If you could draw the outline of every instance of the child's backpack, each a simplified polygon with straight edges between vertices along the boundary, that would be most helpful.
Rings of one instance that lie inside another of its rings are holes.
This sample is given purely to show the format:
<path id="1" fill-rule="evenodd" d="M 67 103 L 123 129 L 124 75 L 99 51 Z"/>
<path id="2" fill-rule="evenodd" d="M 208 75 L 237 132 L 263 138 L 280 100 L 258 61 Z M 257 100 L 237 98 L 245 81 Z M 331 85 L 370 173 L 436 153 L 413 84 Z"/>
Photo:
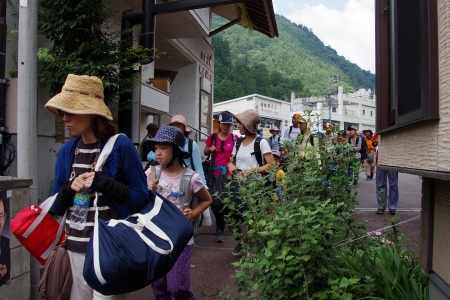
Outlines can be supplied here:
<path id="1" fill-rule="evenodd" d="M 193 210 L 199 203 L 198 195 L 194 194 L 191 202 L 189 202 L 189 187 L 192 177 L 195 173 L 194 171 L 188 168 L 185 168 L 182 177 L 180 184 L 179 192 L 181 197 L 182 197 L 183 209 L 188 206 Z M 198 216 L 191 220 L 190 220 L 194 230 L 194 235 L 197 231 L 197 229 L 201 226 L 202 216 L 202 212 Z M 156 166 L 156 178 L 160 178 L 162 168 L 160 166 Z"/>

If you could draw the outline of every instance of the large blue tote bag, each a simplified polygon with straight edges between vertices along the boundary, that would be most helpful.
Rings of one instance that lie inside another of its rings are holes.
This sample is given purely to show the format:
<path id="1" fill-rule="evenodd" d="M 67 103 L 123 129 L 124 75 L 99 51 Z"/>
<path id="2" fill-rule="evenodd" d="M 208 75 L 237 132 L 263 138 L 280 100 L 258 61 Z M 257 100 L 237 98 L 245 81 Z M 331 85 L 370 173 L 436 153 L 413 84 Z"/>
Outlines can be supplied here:
<path id="1" fill-rule="evenodd" d="M 95 223 L 93 232 L 87 248 L 83 273 L 84 278 L 90 287 L 105 295 L 115 295 L 135 291 L 145 287 L 169 272 L 194 233 L 192 225 L 177 207 L 168 200 L 153 191 L 149 191 L 149 203 L 138 213 L 130 216 L 124 220 L 111 220 L 107 222 L 98 219 L 97 194 L 94 201 L 95 212 Z"/>

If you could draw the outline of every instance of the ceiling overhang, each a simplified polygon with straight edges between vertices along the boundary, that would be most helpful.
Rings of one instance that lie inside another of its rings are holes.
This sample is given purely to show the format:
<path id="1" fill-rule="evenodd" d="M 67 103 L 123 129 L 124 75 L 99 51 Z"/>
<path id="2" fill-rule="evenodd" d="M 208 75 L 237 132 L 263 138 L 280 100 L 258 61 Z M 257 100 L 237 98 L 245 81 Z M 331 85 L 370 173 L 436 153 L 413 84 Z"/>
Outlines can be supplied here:
<path id="1" fill-rule="evenodd" d="M 253 25 L 253 30 L 257 31 L 271 38 L 278 37 L 278 32 L 276 22 L 275 15 L 273 7 L 272 0 L 251 0 L 244 3 L 248 14 L 249 18 Z M 241 19 L 241 10 L 233 5 L 224 5 L 222 6 L 218 6 L 212 7 L 212 12 L 230 21 L 230 26 L 236 23 L 242 26 Z"/>

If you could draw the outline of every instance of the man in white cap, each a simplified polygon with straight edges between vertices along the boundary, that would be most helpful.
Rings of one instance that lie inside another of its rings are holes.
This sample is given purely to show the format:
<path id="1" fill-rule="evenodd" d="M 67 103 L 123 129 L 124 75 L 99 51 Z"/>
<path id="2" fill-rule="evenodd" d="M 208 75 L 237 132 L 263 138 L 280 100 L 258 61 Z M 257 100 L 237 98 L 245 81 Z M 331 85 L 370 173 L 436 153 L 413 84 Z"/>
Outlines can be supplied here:
<path id="1" fill-rule="evenodd" d="M 280 139 L 279 132 L 280 132 L 277 126 L 273 126 L 269 131 L 272 135 L 271 137 L 267 138 L 267 140 L 271 148 L 271 150 L 280 150 Z"/>

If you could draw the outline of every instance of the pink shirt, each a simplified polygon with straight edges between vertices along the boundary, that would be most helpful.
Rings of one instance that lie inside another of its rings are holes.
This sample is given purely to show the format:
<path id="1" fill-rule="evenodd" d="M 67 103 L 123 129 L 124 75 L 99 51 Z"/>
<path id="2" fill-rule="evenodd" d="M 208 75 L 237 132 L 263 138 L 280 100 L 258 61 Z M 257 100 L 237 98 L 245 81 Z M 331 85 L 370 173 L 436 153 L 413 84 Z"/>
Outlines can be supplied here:
<path id="1" fill-rule="evenodd" d="M 216 133 L 216 141 L 215 145 L 216 149 L 214 161 L 214 166 L 227 166 L 230 162 L 232 156 L 232 152 L 234 145 L 232 138 L 232 134 L 229 134 L 226 140 L 224 141 L 223 150 L 221 145 L 222 141 Z M 211 147 L 213 142 L 212 135 L 211 133 L 205 142 L 208 147 Z M 222 174 L 220 169 L 212 172 L 213 176 L 218 176 Z M 234 142 L 239 138 L 236 134 L 234 137 Z M 227 167 L 226 175 L 231 175 Z"/>
<path id="2" fill-rule="evenodd" d="M 183 175 L 183 173 L 179 175 L 172 177 L 167 176 L 162 170 L 158 183 L 156 187 L 156 192 L 157 192 L 170 201 L 181 210 L 183 210 L 182 196 L 176 196 L 179 192 L 181 180 Z M 192 177 L 189 186 L 189 201 L 192 201 L 193 195 L 199 191 L 204 185 L 199 174 L 195 173 Z M 147 180 L 150 180 L 151 176 L 150 174 L 151 168 L 146 171 Z M 189 241 L 188 245 L 193 245 L 193 238 Z"/>

